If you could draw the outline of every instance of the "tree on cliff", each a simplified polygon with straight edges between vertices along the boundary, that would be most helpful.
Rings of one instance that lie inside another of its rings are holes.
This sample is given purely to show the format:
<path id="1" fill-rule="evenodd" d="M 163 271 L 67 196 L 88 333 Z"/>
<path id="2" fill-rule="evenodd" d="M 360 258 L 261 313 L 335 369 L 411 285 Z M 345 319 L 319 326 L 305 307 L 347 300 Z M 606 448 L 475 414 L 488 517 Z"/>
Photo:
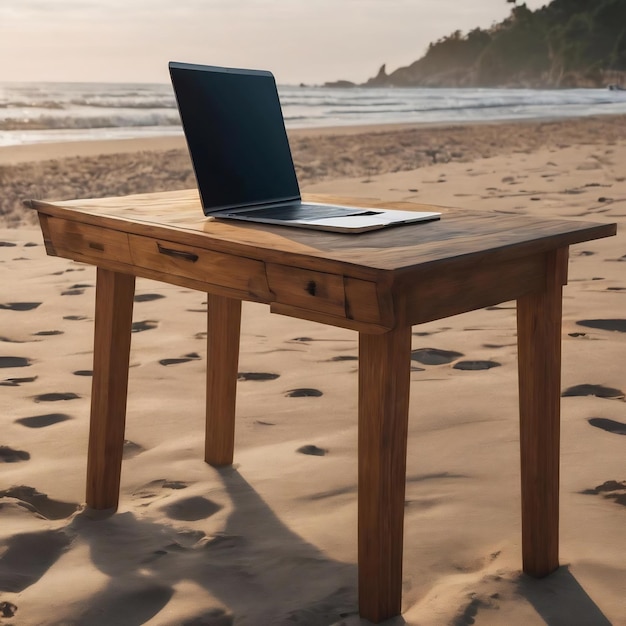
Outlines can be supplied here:
<path id="1" fill-rule="evenodd" d="M 476 28 L 465 35 L 459 30 L 431 44 L 423 57 L 409 66 L 387 74 L 383 67 L 376 78 L 366 84 L 379 85 L 426 86 L 491 86 L 512 85 L 556 87 L 570 85 L 601 86 L 609 72 L 626 72 L 626 0 L 554 0 L 548 5 L 534 11 L 514 0 L 505 0 L 513 6 L 508 18 L 486 30 Z"/>

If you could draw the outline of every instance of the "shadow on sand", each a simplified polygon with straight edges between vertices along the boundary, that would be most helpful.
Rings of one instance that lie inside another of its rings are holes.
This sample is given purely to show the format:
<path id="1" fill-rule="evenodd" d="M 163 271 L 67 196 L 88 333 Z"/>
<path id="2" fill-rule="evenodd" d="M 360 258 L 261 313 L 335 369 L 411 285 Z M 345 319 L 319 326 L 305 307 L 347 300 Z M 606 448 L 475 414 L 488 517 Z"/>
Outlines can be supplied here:
<path id="1" fill-rule="evenodd" d="M 88 606 L 74 623 L 95 626 L 140 626 L 164 609 L 174 594 L 174 586 L 181 581 L 190 580 L 203 588 L 225 608 L 214 608 L 192 617 L 178 618 L 172 615 L 172 626 L 228 626 L 236 621 L 242 624 L 274 624 L 328 625 L 342 622 L 345 617 L 352 624 L 361 622 L 357 616 L 357 571 L 354 565 L 334 561 L 290 530 L 272 511 L 242 476 L 231 467 L 218 471 L 233 507 L 223 531 L 209 538 L 200 531 L 179 529 L 124 513 L 103 517 L 99 512 L 85 511 L 74 518 L 70 528 L 89 546 L 92 561 L 98 569 L 109 577 L 108 585 L 88 601 Z M 387 623 L 395 625 L 405 623 L 394 620 Z"/>
<path id="2" fill-rule="evenodd" d="M 525 575 L 519 577 L 517 591 L 522 596 L 532 605 L 548 626 L 611 626 L 611 623 L 578 582 L 567 566 L 562 566 L 547 577 L 538 580 Z"/>

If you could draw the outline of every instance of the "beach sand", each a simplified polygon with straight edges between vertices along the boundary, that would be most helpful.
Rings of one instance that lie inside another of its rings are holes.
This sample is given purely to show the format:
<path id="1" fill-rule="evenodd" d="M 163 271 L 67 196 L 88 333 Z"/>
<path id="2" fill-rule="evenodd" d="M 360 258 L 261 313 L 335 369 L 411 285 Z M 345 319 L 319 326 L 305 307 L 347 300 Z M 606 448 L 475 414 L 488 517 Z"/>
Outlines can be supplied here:
<path id="1" fill-rule="evenodd" d="M 357 617 L 356 520 L 356 438 L 357 335 L 353 332 L 271 314 L 266 306 L 245 302 L 243 311 L 235 466 L 219 471 L 203 463 L 206 295 L 140 278 L 135 303 L 125 452 L 119 513 L 108 517 L 83 508 L 93 333 L 95 269 L 84 264 L 46 256 L 38 226 L 20 201 L 27 197 L 58 199 L 193 187 L 195 182 L 181 138 L 0 148 L 0 187 L 2 194 L 0 321 L 0 624 L 103 626 L 354 625 L 367 623 Z M 621 117 L 552 122 L 431 127 L 387 127 L 291 132 L 291 140 L 303 191 L 382 200 L 404 200 L 500 213 L 618 222 L 618 236 L 571 247 L 569 284 L 564 291 L 562 406 L 560 570 L 540 582 L 521 575 L 516 339 L 514 302 L 414 327 L 407 475 L 402 616 L 386 624 L 434 625 L 579 626 L 626 625 L 626 401 L 626 125 Z M 485 361 L 488 370 L 462 369 L 467 361 Z"/>

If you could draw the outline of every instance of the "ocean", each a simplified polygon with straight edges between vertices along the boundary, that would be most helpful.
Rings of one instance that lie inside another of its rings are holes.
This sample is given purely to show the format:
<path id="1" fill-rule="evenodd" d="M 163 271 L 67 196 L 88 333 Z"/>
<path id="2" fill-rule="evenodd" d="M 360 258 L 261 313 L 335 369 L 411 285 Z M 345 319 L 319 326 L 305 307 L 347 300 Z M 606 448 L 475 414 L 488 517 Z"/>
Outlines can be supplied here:
<path id="1" fill-rule="evenodd" d="M 626 91 L 611 91 L 606 89 L 535 90 L 529 89 L 415 88 L 331 88 L 308 86 L 278 86 L 286 124 L 290 128 L 396 123 L 456 123 L 529 119 L 553 119 L 604 114 L 626 113 Z M 52 83 L 0 83 L 0 146 L 49 142 L 173 135 L 182 133 L 173 93 L 170 84 Z"/>

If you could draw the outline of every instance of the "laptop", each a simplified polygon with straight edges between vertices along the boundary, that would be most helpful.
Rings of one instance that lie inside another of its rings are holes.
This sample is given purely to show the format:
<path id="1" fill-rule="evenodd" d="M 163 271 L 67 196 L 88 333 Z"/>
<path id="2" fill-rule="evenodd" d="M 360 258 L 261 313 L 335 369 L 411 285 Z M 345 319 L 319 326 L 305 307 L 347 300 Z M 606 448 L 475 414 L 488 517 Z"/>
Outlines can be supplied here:
<path id="1" fill-rule="evenodd" d="M 175 62 L 169 62 L 169 69 L 184 132 L 196 177 L 204 214 L 217 219 L 239 220 L 338 232 L 357 233 L 403 224 L 438 219 L 441 213 L 386 210 L 302 202 L 274 77 L 270 71 L 227 68 Z"/>

